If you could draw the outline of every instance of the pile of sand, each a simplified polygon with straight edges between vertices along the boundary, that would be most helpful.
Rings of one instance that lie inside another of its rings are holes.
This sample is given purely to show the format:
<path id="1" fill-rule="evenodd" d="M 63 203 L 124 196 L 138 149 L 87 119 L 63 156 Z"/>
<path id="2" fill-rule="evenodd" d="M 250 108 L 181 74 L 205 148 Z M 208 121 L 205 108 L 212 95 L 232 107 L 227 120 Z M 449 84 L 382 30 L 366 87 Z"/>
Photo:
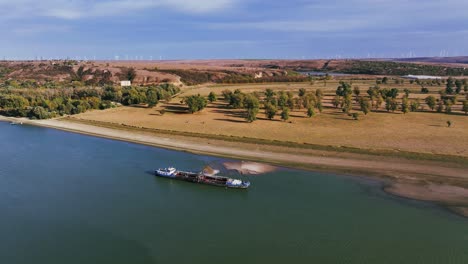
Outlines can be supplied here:
<path id="1" fill-rule="evenodd" d="M 213 167 L 207 166 L 205 166 L 205 167 L 202 172 L 203 172 L 204 175 L 211 176 L 218 174 L 221 171 L 211 168 Z"/>
<path id="2" fill-rule="evenodd" d="M 276 171 L 277 167 L 271 165 L 254 162 L 247 162 L 242 161 L 238 162 L 224 162 L 223 164 L 227 170 L 235 170 L 239 172 L 241 174 L 256 175 Z"/>

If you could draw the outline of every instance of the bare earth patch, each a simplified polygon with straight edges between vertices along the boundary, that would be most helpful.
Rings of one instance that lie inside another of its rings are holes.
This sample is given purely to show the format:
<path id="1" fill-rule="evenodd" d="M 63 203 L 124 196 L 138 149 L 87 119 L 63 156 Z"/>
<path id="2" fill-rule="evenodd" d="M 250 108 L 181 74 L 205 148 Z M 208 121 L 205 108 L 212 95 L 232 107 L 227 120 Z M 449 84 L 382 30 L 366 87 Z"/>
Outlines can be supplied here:
<path id="1" fill-rule="evenodd" d="M 444 185 L 428 184 L 423 185 L 403 183 L 395 183 L 390 186 L 385 188 L 385 191 L 390 193 L 396 195 L 408 198 L 426 201 L 436 202 L 441 204 L 446 205 L 451 209 L 458 213 L 468 217 L 468 189 L 455 186 Z"/>

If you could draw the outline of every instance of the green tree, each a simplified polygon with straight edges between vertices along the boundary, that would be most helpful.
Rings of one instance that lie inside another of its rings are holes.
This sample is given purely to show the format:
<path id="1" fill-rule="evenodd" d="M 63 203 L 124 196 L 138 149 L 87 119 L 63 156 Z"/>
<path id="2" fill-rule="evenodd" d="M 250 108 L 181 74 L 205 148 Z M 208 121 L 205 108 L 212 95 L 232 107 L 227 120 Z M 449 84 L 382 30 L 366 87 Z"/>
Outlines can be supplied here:
<path id="1" fill-rule="evenodd" d="M 439 113 L 442 113 L 444 109 L 444 104 L 443 100 L 438 100 L 436 111 Z"/>
<path id="2" fill-rule="evenodd" d="M 259 110 L 259 102 L 258 98 L 251 94 L 249 94 L 245 96 L 244 106 L 246 110 L 246 119 L 248 122 L 252 122 L 256 120 L 256 116 Z"/>
<path id="3" fill-rule="evenodd" d="M 468 100 L 465 100 L 463 103 L 462 111 L 465 112 L 465 115 L 468 114 Z"/>
<path id="4" fill-rule="evenodd" d="M 351 84 L 348 83 L 343 81 L 340 81 L 340 85 L 338 86 L 336 91 L 336 95 L 340 96 L 345 97 L 352 94 Z"/>
<path id="5" fill-rule="evenodd" d="M 387 97 L 386 102 L 385 100 L 386 105 L 386 107 L 385 105 L 387 111 L 392 111 L 392 112 L 396 111 L 398 105 L 396 101 L 397 100 L 391 97 Z"/>
<path id="6" fill-rule="evenodd" d="M 405 88 L 404 91 L 406 99 L 407 98 L 409 97 L 410 91 L 409 89 Z"/>
<path id="7" fill-rule="evenodd" d="M 208 100 L 212 103 L 217 100 L 216 94 L 212 91 L 211 91 L 208 96 Z"/>
<path id="8" fill-rule="evenodd" d="M 453 78 L 451 77 L 447 79 L 445 92 L 447 93 L 445 94 L 453 94 L 454 92 L 454 88 L 455 82 Z"/>
<path id="9" fill-rule="evenodd" d="M 323 97 L 323 93 L 322 89 L 318 88 L 320 89 L 317 89 L 315 93 L 316 96 L 320 101 Z"/>
<path id="10" fill-rule="evenodd" d="M 456 94 L 459 94 L 461 91 L 463 87 L 463 83 L 462 80 L 458 79 L 455 81 L 456 91 L 455 89 Z"/>
<path id="11" fill-rule="evenodd" d="M 281 118 L 283 121 L 287 121 L 289 119 L 289 115 L 290 111 L 289 108 L 285 107 L 284 107 L 281 113 Z"/>
<path id="12" fill-rule="evenodd" d="M 375 110 L 378 110 L 380 108 L 384 101 L 383 97 L 379 94 L 380 95 L 377 95 L 374 106 Z"/>
<path id="13" fill-rule="evenodd" d="M 381 94 L 380 87 L 378 86 L 372 86 L 374 87 L 369 87 L 368 91 L 367 89 L 367 93 L 372 101 L 376 96 L 377 96 Z"/>
<path id="14" fill-rule="evenodd" d="M 18 109 L 22 109 L 28 106 L 29 106 L 29 101 L 25 98 L 21 96 L 17 95 L 4 95 L 0 96 L 0 108 L 8 109 L 12 109 L 14 108 Z"/>
<path id="15" fill-rule="evenodd" d="M 232 101 L 231 100 L 232 95 L 233 95 L 232 91 L 231 91 L 227 89 L 222 91 L 222 96 L 223 94 L 224 100 L 226 100 L 228 102 Z"/>
<path id="16" fill-rule="evenodd" d="M 207 103 L 207 102 L 206 98 L 205 98 L 199 94 L 197 95 L 193 95 L 186 98 L 185 97 L 185 102 L 188 106 L 189 112 L 193 114 L 194 113 L 202 110 L 206 107 Z"/>
<path id="17" fill-rule="evenodd" d="M 33 119 L 47 119 L 51 117 L 51 115 L 47 110 L 40 106 L 37 106 L 32 108 L 28 116 Z"/>
<path id="18" fill-rule="evenodd" d="M 413 112 L 419 111 L 418 110 L 420 107 L 420 103 L 419 99 L 414 99 L 416 100 L 412 100 L 410 104 L 410 110 Z"/>
<path id="19" fill-rule="evenodd" d="M 122 98 L 122 93 L 121 89 L 117 88 L 113 86 L 105 86 L 104 88 L 104 92 L 102 96 L 102 100 L 107 100 L 117 102 L 121 102 Z"/>
<path id="20" fill-rule="evenodd" d="M 278 106 L 282 108 L 286 106 L 287 106 L 288 97 L 287 96 L 283 91 L 281 91 L 278 98 Z"/>
<path id="21" fill-rule="evenodd" d="M 343 112 L 348 113 L 351 111 L 352 107 L 352 103 L 351 94 L 348 94 L 344 97 L 343 102 L 343 109 L 342 107 Z"/>
<path id="22" fill-rule="evenodd" d="M 451 101 L 453 105 L 456 105 L 458 101 L 458 96 L 457 95 L 453 96 L 452 96 L 447 99 Z"/>
<path id="23" fill-rule="evenodd" d="M 307 116 L 310 118 L 314 116 L 315 115 L 315 111 L 313 107 L 309 107 L 307 110 Z"/>
<path id="24" fill-rule="evenodd" d="M 338 108 L 341 104 L 341 100 L 339 95 L 337 95 L 333 98 L 332 103 L 335 108 Z"/>
<path id="25" fill-rule="evenodd" d="M 398 94 L 398 90 L 397 88 L 393 88 L 389 90 L 388 89 L 384 89 L 380 91 L 382 95 L 384 98 L 385 99 L 389 97 L 394 99 L 397 98 L 399 93 Z"/>
<path id="26" fill-rule="evenodd" d="M 305 96 L 304 97 L 300 97 L 296 98 L 293 99 L 294 103 L 294 109 L 302 109 L 304 103 L 302 102 L 306 99 Z"/>
<path id="27" fill-rule="evenodd" d="M 319 111 L 321 114 L 323 110 L 323 105 L 321 101 L 322 100 L 318 101 L 317 100 L 316 107 Z"/>
<path id="28" fill-rule="evenodd" d="M 146 94 L 141 92 L 135 88 L 133 87 L 130 88 L 125 90 L 124 91 L 122 97 L 122 104 L 127 105 L 131 105 L 138 104 L 142 103 L 146 101 Z"/>
<path id="29" fill-rule="evenodd" d="M 148 105 L 148 107 L 152 108 L 153 107 L 157 105 L 159 101 L 158 97 L 158 93 L 155 88 L 151 88 L 146 91 L 146 101 Z"/>
<path id="30" fill-rule="evenodd" d="M 383 77 L 382 79 L 382 83 L 385 84 L 389 83 L 388 82 L 388 77 Z"/>
<path id="31" fill-rule="evenodd" d="M 359 101 L 360 107 L 362 112 L 366 115 L 370 112 L 371 104 L 370 100 L 368 98 L 364 97 L 359 97 Z"/>
<path id="32" fill-rule="evenodd" d="M 352 113 L 351 116 L 352 116 L 354 120 L 358 120 L 359 118 L 359 113 Z"/>
<path id="33" fill-rule="evenodd" d="M 270 102 L 276 94 L 275 93 L 273 90 L 268 88 L 268 89 L 265 90 L 265 95 L 267 103 L 268 102 Z"/>
<path id="34" fill-rule="evenodd" d="M 315 106 L 319 100 L 316 96 L 315 94 L 311 93 L 307 93 L 302 99 L 303 106 L 304 108 L 308 108 L 310 106 Z"/>
<path id="35" fill-rule="evenodd" d="M 453 102 L 451 100 L 447 99 L 448 100 L 443 100 L 443 103 L 445 107 L 445 111 L 448 115 L 449 114 L 452 112 L 452 108 Z"/>
<path id="36" fill-rule="evenodd" d="M 425 98 L 425 101 L 428 106 L 431 110 L 434 110 L 436 106 L 437 102 L 436 98 L 433 96 L 429 96 Z"/>
<path id="37" fill-rule="evenodd" d="M 404 114 L 408 113 L 409 112 L 409 108 L 410 106 L 409 101 L 407 97 L 404 97 L 402 100 L 401 109 Z"/>
<path id="38" fill-rule="evenodd" d="M 268 102 L 266 103 L 265 104 L 265 114 L 268 119 L 272 120 L 275 116 L 277 112 L 278 111 L 276 106 Z"/>
<path id="39" fill-rule="evenodd" d="M 90 97 L 86 98 L 87 101 L 90 106 L 90 109 L 99 109 L 99 107 L 101 103 L 101 99 L 98 97 Z M 49 109 L 53 110 L 55 109 L 55 107 L 52 109 L 49 106 Z"/>
<path id="40" fill-rule="evenodd" d="M 236 109 L 240 109 L 245 107 L 244 106 L 245 94 L 241 93 L 234 93 L 230 98 L 230 106 Z"/>
<path id="41" fill-rule="evenodd" d="M 355 96 L 356 102 L 359 102 L 360 88 L 359 86 L 355 86 L 353 90 L 353 92 Z"/>
<path id="42" fill-rule="evenodd" d="M 306 93 L 306 89 L 304 88 L 300 88 L 299 91 L 299 97 L 303 97 Z"/>
<path id="43" fill-rule="evenodd" d="M 294 100 L 294 96 L 292 92 L 288 91 L 286 94 L 287 96 L 286 106 L 291 109 L 294 109 L 295 104 Z"/>

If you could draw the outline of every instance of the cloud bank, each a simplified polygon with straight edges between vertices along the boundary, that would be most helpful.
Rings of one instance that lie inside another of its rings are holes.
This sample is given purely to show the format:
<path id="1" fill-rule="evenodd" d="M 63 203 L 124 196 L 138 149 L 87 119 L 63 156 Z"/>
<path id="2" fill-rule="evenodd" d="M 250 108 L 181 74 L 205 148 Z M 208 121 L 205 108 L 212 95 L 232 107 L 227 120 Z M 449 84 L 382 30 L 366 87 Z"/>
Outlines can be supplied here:
<path id="1" fill-rule="evenodd" d="M 138 11 L 158 9 L 162 9 L 191 14 L 206 14 L 221 11 L 231 7 L 236 3 L 236 0 L 118 0 L 112 1 L 106 0 L 102 1 L 86 0 L 17 0 L 13 1 L 7 0 L 0 0 L 0 18 L 42 17 L 48 17 L 73 20 L 76 19 L 91 17 L 102 17 L 137 13 Z"/>

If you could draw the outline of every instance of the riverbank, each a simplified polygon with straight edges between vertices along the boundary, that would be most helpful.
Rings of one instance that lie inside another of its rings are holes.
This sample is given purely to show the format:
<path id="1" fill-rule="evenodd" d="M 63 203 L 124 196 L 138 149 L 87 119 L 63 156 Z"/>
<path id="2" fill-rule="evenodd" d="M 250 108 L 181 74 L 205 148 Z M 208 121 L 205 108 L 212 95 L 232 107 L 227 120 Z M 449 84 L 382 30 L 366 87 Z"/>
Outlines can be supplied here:
<path id="1" fill-rule="evenodd" d="M 451 208 L 458 213 L 468 217 L 468 164 L 463 162 L 456 163 L 433 160 L 410 159 L 391 156 L 384 156 L 306 148 L 297 148 L 277 145 L 259 144 L 248 142 L 228 141 L 224 140 L 165 133 L 149 130 L 96 122 L 88 123 L 71 118 L 44 120 L 31 120 L 0 117 L 2 121 L 24 122 L 23 124 L 40 126 L 89 135 L 184 151 L 201 154 L 264 162 L 282 166 L 313 170 L 334 171 L 347 174 L 377 177 L 385 180 L 386 185 L 385 190 L 393 194 L 404 197 L 435 202 Z M 455 197 L 449 190 L 455 187 L 459 188 Z"/>

